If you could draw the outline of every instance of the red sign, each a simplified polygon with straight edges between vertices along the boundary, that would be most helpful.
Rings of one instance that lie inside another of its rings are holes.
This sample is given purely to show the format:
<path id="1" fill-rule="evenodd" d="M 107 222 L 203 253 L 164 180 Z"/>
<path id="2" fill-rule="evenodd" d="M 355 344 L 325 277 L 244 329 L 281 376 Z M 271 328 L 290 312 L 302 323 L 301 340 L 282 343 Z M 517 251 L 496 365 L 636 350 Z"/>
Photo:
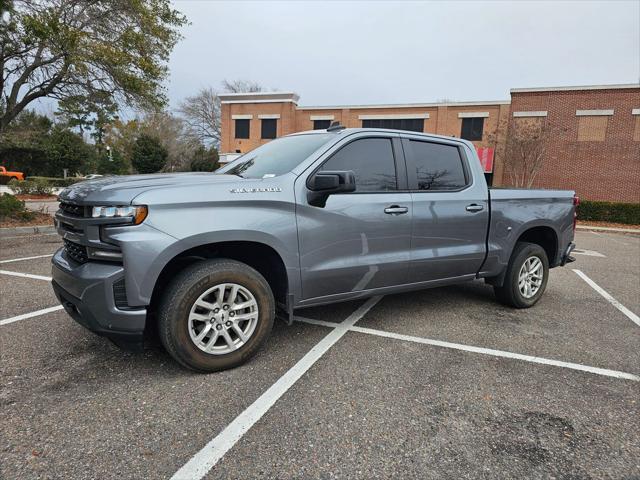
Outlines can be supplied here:
<path id="1" fill-rule="evenodd" d="M 490 173 L 493 171 L 494 153 L 494 148 L 488 147 L 476 147 L 476 149 L 480 162 L 485 173 Z"/>

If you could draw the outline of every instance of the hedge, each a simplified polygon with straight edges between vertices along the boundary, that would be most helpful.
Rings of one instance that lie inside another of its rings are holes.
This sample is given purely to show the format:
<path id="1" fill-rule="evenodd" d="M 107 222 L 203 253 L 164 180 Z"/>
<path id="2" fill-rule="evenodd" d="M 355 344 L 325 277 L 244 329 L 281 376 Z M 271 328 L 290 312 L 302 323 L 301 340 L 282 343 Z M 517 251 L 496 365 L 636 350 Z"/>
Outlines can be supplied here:
<path id="1" fill-rule="evenodd" d="M 49 177 L 33 176 L 29 176 L 26 180 L 33 181 L 44 181 L 53 187 L 56 188 L 60 187 L 61 188 L 69 186 L 85 179 L 82 177 L 69 177 L 65 178 Z"/>
<path id="2" fill-rule="evenodd" d="M 600 221 L 636 225 L 640 225 L 640 203 L 621 203 L 598 201 L 581 200 L 577 210 L 578 216 L 578 220 L 593 221 Z"/>

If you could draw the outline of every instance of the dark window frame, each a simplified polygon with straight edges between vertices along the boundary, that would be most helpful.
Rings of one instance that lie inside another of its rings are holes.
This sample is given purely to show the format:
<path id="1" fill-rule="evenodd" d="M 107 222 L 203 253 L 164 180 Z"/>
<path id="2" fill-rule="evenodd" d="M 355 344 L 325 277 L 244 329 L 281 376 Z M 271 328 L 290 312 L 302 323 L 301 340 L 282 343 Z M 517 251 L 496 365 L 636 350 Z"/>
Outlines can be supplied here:
<path id="1" fill-rule="evenodd" d="M 251 128 L 250 123 L 251 123 L 251 119 L 234 119 L 234 138 L 237 139 L 249 139 L 250 137 Z M 239 132 L 238 125 L 240 124 L 237 122 L 242 122 L 243 125 L 246 124 L 246 136 L 238 136 Z"/>
<path id="2" fill-rule="evenodd" d="M 361 124 L 362 128 L 377 128 L 386 129 L 399 130 L 418 133 L 424 133 L 424 118 L 419 118 L 415 118 L 387 119 L 362 119 Z M 382 122 L 392 122 L 397 121 L 401 122 L 404 121 L 420 122 L 421 129 L 408 129 L 401 126 L 382 126 Z"/>
<path id="3" fill-rule="evenodd" d="M 485 117 L 467 117 L 463 118 L 462 117 L 460 138 L 471 141 L 481 141 L 484 135 L 484 123 Z M 464 136 L 465 130 L 465 121 L 473 124 L 469 128 L 469 132 L 474 133 L 475 131 L 473 123 L 480 121 L 480 133 L 479 137 L 473 136 L 473 138 L 467 137 Z"/>
<path id="4" fill-rule="evenodd" d="M 324 130 L 330 127 L 332 120 L 322 119 L 324 120 L 313 120 L 313 130 Z M 317 126 L 317 122 L 323 122 L 323 125 L 326 125 L 326 127 L 321 127 Z"/>
<path id="5" fill-rule="evenodd" d="M 396 175 L 396 190 L 360 191 L 339 193 L 334 195 L 353 195 L 376 194 L 390 194 L 405 193 L 410 191 L 408 183 L 408 179 L 406 167 L 406 157 L 404 153 L 400 137 L 393 135 L 377 135 L 368 134 L 347 140 L 343 143 L 335 145 L 336 149 L 330 153 L 328 157 L 322 160 L 320 164 L 312 169 L 306 180 L 307 186 L 309 186 L 309 180 L 317 173 L 321 170 L 325 163 L 329 161 L 337 153 L 350 144 L 356 141 L 366 139 L 386 139 L 390 141 L 392 145 L 392 151 Z"/>
<path id="6" fill-rule="evenodd" d="M 457 142 L 439 141 L 434 141 L 433 139 L 403 136 L 402 139 L 402 146 L 405 154 L 407 174 L 408 185 L 410 193 L 436 194 L 449 193 L 457 193 L 468 189 L 472 187 L 474 183 L 469 164 L 469 159 L 466 153 L 464 146 Z M 462 163 L 463 172 L 465 179 L 465 186 L 455 189 L 429 190 L 418 189 L 417 165 L 412 147 L 410 141 L 415 141 L 449 146 L 457 149 Z"/>
<path id="7" fill-rule="evenodd" d="M 261 118 L 261 139 L 267 139 L 271 140 L 277 138 L 277 134 L 278 118 Z M 274 130 L 266 133 L 273 133 L 273 136 L 265 136 L 265 126 L 268 126 Z"/>

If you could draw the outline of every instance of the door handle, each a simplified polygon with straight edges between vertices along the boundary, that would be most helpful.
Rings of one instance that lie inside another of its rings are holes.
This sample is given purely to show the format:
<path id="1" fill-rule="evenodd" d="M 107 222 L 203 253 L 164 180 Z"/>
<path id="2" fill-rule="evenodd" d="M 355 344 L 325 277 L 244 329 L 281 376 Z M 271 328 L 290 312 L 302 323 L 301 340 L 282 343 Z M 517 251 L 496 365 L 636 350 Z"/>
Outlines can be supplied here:
<path id="1" fill-rule="evenodd" d="M 392 205 L 384 209 L 384 213 L 386 214 L 397 215 L 404 214 L 408 212 L 408 208 L 396 205 Z"/>
<path id="2" fill-rule="evenodd" d="M 471 204 L 466 206 L 466 211 L 471 212 L 478 212 L 484 209 L 484 206 L 476 204 Z"/>

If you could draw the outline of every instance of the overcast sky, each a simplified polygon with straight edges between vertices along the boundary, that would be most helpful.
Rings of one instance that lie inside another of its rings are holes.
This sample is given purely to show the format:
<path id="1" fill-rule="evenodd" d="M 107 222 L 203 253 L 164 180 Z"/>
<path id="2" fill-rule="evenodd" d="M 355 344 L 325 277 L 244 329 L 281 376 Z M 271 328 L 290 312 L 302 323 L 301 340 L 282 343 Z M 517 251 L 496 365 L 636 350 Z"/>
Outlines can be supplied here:
<path id="1" fill-rule="evenodd" d="M 175 0 L 175 6 L 189 17 L 191 24 L 183 29 L 184 38 L 175 49 L 170 61 L 171 77 L 168 90 L 173 108 L 183 98 L 206 86 L 218 87 L 223 79 L 249 79 L 273 89 L 295 91 L 300 95 L 300 105 L 362 104 L 428 102 L 446 99 L 456 101 L 509 99 L 509 88 L 522 87 L 640 82 L 640 1 L 470 1 L 431 2 L 421 1 L 294 2 Z"/>

